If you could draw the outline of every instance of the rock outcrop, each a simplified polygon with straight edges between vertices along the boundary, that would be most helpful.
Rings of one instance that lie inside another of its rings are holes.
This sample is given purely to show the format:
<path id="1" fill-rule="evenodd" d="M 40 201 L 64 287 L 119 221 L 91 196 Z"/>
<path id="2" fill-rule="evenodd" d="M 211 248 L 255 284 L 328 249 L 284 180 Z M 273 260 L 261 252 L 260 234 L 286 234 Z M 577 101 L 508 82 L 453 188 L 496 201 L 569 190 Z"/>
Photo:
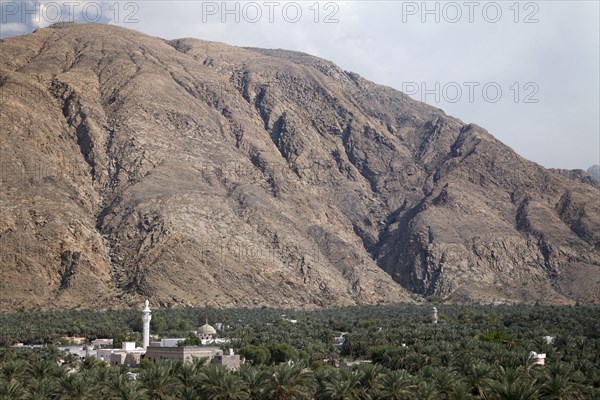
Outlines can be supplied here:
<path id="1" fill-rule="evenodd" d="M 600 165 L 597 164 L 592 166 L 587 169 L 587 173 L 594 178 L 599 181 L 600 181 Z"/>

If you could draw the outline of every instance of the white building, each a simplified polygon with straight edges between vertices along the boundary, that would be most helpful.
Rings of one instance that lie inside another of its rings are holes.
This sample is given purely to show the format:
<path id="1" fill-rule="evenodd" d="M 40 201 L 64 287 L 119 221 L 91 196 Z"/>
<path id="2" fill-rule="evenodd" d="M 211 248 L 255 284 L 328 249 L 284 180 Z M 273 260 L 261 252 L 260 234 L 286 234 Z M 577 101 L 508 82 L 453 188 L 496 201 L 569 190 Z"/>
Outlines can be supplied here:
<path id="1" fill-rule="evenodd" d="M 538 365 L 542 366 L 545 365 L 546 354 L 538 353 L 537 353 L 533 351 L 529 353 L 529 360 L 531 361 L 532 365 Z"/>
<path id="2" fill-rule="evenodd" d="M 161 338 L 160 345 L 162 347 L 177 347 L 179 343 L 185 341 L 185 338 L 163 338 L 162 340 Z"/>
<path id="3" fill-rule="evenodd" d="M 109 348 L 104 348 L 96 350 L 96 357 L 99 359 L 108 363 L 112 366 L 120 366 L 125 365 L 130 367 L 134 367 L 138 366 L 141 359 L 141 356 L 145 354 L 146 350 L 142 348 L 137 348 L 135 342 L 123 342 L 121 349 Z"/>

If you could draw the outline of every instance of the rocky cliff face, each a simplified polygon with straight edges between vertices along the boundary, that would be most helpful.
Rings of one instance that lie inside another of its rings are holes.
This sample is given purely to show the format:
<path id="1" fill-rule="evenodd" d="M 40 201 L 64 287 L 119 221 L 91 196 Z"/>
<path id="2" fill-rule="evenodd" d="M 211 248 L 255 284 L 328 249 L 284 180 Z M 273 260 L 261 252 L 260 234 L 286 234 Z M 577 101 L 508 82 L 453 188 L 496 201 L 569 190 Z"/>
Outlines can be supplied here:
<path id="1" fill-rule="evenodd" d="M 591 166 L 587 169 L 587 173 L 594 178 L 599 181 L 600 181 L 600 165 L 596 165 L 598 164 Z"/>
<path id="2" fill-rule="evenodd" d="M 600 302 L 600 209 L 597 183 L 579 176 L 545 169 L 524 159 L 476 125 L 464 123 L 392 89 L 371 83 L 322 59 L 288 51 L 239 48 L 191 39 L 166 41 L 121 28 L 97 25 L 67 25 L 0 42 L 2 195 L 0 199 L 0 308 L 116 307 L 135 303 L 146 297 L 163 306 L 198 305 L 226 306 L 261 305 L 299 307 L 344 305 L 418 300 L 422 296 L 436 296 L 454 302 Z"/>

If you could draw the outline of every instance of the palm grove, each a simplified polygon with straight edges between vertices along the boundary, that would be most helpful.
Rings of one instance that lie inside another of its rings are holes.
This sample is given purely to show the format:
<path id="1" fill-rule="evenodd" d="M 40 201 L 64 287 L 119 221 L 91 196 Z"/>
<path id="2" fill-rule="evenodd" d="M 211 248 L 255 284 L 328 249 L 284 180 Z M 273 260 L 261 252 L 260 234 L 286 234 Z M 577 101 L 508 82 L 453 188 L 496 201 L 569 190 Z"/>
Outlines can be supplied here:
<path id="1" fill-rule="evenodd" d="M 140 340 L 141 322 L 138 310 L 92 311 L 20 312 L 0 315 L 0 399 L 352 399 L 600 399 L 600 308 L 590 306 L 560 307 L 497 306 L 441 306 L 438 325 L 430 323 L 430 306 L 391 305 L 331 309 L 315 311 L 297 311 L 266 309 L 182 309 L 156 310 L 152 322 L 153 335 L 190 338 L 185 342 L 195 344 L 190 329 L 206 320 L 221 321 L 227 329 L 220 334 L 235 339 L 226 347 L 234 347 L 248 362 L 237 371 L 232 372 L 201 359 L 185 364 L 175 362 L 141 363 L 137 380 L 130 380 L 127 369 L 113 368 L 91 357 L 82 361 L 51 346 L 62 336 L 111 337 L 117 341 Z M 16 341 L 49 344 L 39 351 L 17 350 L 9 346 Z M 533 366 L 528 357 L 530 350 L 548 354 L 546 366 Z M 342 360 L 369 360 L 373 361 L 345 369 L 334 367 Z M 337 332 L 345 332 L 343 345 L 335 347 L 334 338 Z M 552 344 L 544 336 L 556 337 Z"/>

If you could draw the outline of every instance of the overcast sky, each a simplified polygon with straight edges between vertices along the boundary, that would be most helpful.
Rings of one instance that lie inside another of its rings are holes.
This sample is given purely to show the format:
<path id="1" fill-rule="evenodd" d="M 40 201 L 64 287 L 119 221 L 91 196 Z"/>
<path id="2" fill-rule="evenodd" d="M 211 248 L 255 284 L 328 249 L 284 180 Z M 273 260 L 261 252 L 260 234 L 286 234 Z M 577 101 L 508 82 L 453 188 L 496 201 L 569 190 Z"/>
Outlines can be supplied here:
<path id="1" fill-rule="evenodd" d="M 331 60 L 346 70 L 355 72 L 370 80 L 404 91 L 413 97 L 443 109 L 448 114 L 481 125 L 520 154 L 547 167 L 587 169 L 590 165 L 600 163 L 600 26 L 600 1 L 459 1 L 455 2 L 367 1 L 257 1 L 253 2 L 219 1 L 102 1 L 30 2 L 1 0 L 1 37 L 9 37 L 27 33 L 61 19 L 117 24 L 167 39 L 191 37 L 243 46 L 290 49 L 305 52 Z"/>

